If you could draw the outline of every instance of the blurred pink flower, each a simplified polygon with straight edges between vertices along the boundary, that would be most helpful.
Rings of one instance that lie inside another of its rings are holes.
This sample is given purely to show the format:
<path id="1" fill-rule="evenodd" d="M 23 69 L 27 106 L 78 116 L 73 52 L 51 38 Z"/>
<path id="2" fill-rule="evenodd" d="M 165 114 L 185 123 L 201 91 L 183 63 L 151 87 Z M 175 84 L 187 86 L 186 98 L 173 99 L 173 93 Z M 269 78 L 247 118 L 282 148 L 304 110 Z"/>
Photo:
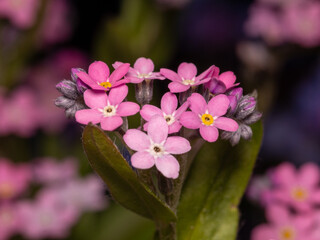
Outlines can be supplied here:
<path id="1" fill-rule="evenodd" d="M 55 238 L 64 238 L 68 236 L 71 227 L 78 219 L 78 215 L 73 207 L 68 208 L 60 205 L 57 196 L 54 192 L 45 192 L 48 194 L 40 194 L 37 198 L 35 202 L 20 202 L 18 207 L 19 211 L 19 216 L 21 223 L 21 233 L 28 238 L 32 239 Z"/>
<path id="2" fill-rule="evenodd" d="M 182 126 L 179 121 L 179 119 L 182 113 L 186 111 L 190 103 L 186 102 L 181 106 L 177 109 L 178 105 L 178 101 L 176 96 L 169 92 L 165 94 L 164 94 L 161 100 L 161 109 L 152 105 L 147 104 L 143 106 L 143 107 L 140 112 L 141 116 L 147 121 L 150 121 L 151 119 L 154 115 L 158 115 L 163 116 L 163 117 L 166 121 L 169 127 L 169 134 L 179 132 Z M 144 126 L 144 130 L 146 131 L 148 127 L 148 123 L 147 122 Z"/>
<path id="3" fill-rule="evenodd" d="M 69 158 L 62 161 L 62 162 L 52 158 L 40 158 L 42 159 L 37 159 L 34 168 L 35 180 L 41 183 L 47 184 L 62 183 L 73 178 L 77 176 L 77 172 L 78 168 L 76 160 L 72 158 Z"/>
<path id="4" fill-rule="evenodd" d="M 129 147 L 137 152 L 131 156 L 131 162 L 133 167 L 141 169 L 148 169 L 154 166 L 166 177 L 176 179 L 179 175 L 180 165 L 176 158 L 171 154 L 182 154 L 190 151 L 191 147 L 189 141 L 182 137 L 176 136 L 168 137 L 168 125 L 163 117 L 158 115 L 156 115 L 149 121 L 147 134 L 137 129 L 129 129 L 123 137 L 124 140 Z"/>
<path id="5" fill-rule="evenodd" d="M 131 83 L 140 83 L 145 80 L 157 79 L 161 80 L 165 79 L 161 74 L 157 72 L 153 72 L 154 70 L 154 64 L 152 60 L 148 58 L 141 57 L 136 60 L 136 61 L 134 65 L 134 68 L 130 68 L 127 74 L 126 73 L 126 78 L 130 80 Z M 122 62 L 115 62 L 113 65 L 114 68 L 117 68 L 123 64 Z"/>
<path id="6" fill-rule="evenodd" d="M 32 176 L 30 167 L 26 164 L 14 164 L 9 161 L 9 160 L 2 158 L 0 158 L 0 200 L 5 200 L 10 199 L 24 192 L 28 187 L 30 183 L 31 179 Z"/>
<path id="7" fill-rule="evenodd" d="M 197 86 L 205 83 L 209 81 L 210 79 L 211 78 L 207 75 L 212 71 L 212 67 L 211 67 L 204 72 L 198 76 L 196 76 L 197 74 L 197 70 L 196 66 L 192 63 L 188 63 L 184 62 L 179 65 L 177 73 L 169 69 L 163 68 L 160 69 L 160 72 L 163 76 L 172 81 L 168 86 L 171 92 L 174 93 L 178 93 L 187 91 L 190 87 Z"/>
<path id="8" fill-rule="evenodd" d="M 227 96 L 222 94 L 216 96 L 211 99 L 208 104 L 206 102 L 203 96 L 197 93 L 193 93 L 188 99 L 190 106 L 191 111 L 184 112 L 180 117 L 180 121 L 183 126 L 190 129 L 199 129 L 201 137 L 209 142 L 215 142 L 218 138 L 219 134 L 218 129 L 232 132 L 237 131 L 238 127 L 237 122 L 229 118 L 223 117 L 227 112 L 230 102 Z"/>
<path id="9" fill-rule="evenodd" d="M 314 47 L 320 45 L 320 3 L 316 1 L 308 1 L 302 4 L 298 4 L 290 5 L 286 10 L 284 14 L 284 22 L 286 27 L 285 30 L 287 37 L 291 41 L 301 45 L 305 47 Z"/>
<path id="10" fill-rule="evenodd" d="M 70 5 L 68 0 L 52 0 L 47 2 L 47 5 L 44 14 L 44 18 L 42 21 L 40 29 L 38 34 L 39 34 L 38 38 L 40 42 L 40 44 L 44 46 L 57 43 L 57 42 L 61 42 L 69 38 L 71 34 L 72 28 L 72 23 L 71 19 L 72 14 Z"/>
<path id="11" fill-rule="evenodd" d="M 267 220 L 270 222 L 267 224 L 263 224 L 258 226 L 252 231 L 251 240 L 317 240 L 312 238 L 310 229 L 313 223 L 313 215 L 301 215 L 297 216 L 291 215 L 287 209 L 276 205 L 271 205 L 266 209 Z"/>
<path id="12" fill-rule="evenodd" d="M 252 178 L 248 187 L 247 192 L 247 196 L 252 200 L 259 203 L 262 203 L 262 205 L 265 205 L 268 200 L 264 194 L 265 191 L 271 189 L 272 185 L 272 183 L 270 177 L 267 175 L 263 176 L 258 176 L 252 177 Z"/>
<path id="13" fill-rule="evenodd" d="M 5 240 L 10 239 L 10 237 L 18 233 L 20 229 L 19 215 L 18 213 L 16 204 L 8 203 L 4 203 L 0 204 L 0 240 Z"/>
<path id="14" fill-rule="evenodd" d="M 40 7 L 40 0 L 1 0 L 0 3 L 0 16 L 7 18 L 16 26 L 19 28 L 30 28 L 34 23 L 36 19 L 39 7 Z"/>
<path id="15" fill-rule="evenodd" d="M 122 117 L 134 115 L 140 110 L 140 106 L 133 102 L 122 102 L 126 97 L 128 93 L 128 87 L 125 85 L 110 89 L 108 96 L 105 91 L 95 91 L 90 89 L 85 91 L 84 95 L 84 99 L 86 104 L 91 109 L 85 109 L 77 111 L 75 117 L 77 122 L 85 125 L 91 122 L 94 124 L 100 123 L 102 129 L 108 131 L 112 131 L 121 126 L 123 123 Z"/>
<path id="16" fill-rule="evenodd" d="M 310 211 L 314 206 L 312 205 L 320 203 L 320 189 L 318 186 L 320 178 L 320 175 L 318 166 L 312 163 L 305 164 L 297 171 L 293 165 L 289 163 L 283 163 L 275 169 L 272 173 L 272 179 L 274 186 L 274 188 L 266 191 L 265 194 L 272 202 L 276 202 L 285 204 L 292 207 L 296 210 L 301 211 Z"/>
<path id="17" fill-rule="evenodd" d="M 10 97 L 2 102 L 2 107 L 0 110 L 0 135 L 14 134 L 25 137 L 28 137 L 34 134 L 39 124 L 39 119 L 38 102 L 37 102 L 33 92 L 27 88 L 19 88 L 13 92 Z"/>
<path id="18" fill-rule="evenodd" d="M 107 64 L 101 61 L 96 61 L 91 64 L 90 64 L 89 68 L 88 73 L 84 72 L 80 72 L 76 75 L 86 84 L 92 88 L 92 89 L 97 90 L 107 91 L 113 88 L 115 88 L 129 82 L 129 80 L 125 79 L 121 79 L 127 74 L 128 70 L 129 72 L 130 64 L 126 63 L 122 64 L 115 69 L 111 74 L 109 68 Z"/>
<path id="19" fill-rule="evenodd" d="M 283 23 L 282 17 L 281 17 L 271 9 L 264 6 L 257 5 L 253 5 L 251 9 L 250 8 L 250 13 L 249 18 L 245 24 L 245 30 L 248 35 L 254 37 L 262 37 L 268 44 L 273 45 L 278 45 L 284 42 L 286 37 L 285 30 L 284 32 L 285 26 Z"/>

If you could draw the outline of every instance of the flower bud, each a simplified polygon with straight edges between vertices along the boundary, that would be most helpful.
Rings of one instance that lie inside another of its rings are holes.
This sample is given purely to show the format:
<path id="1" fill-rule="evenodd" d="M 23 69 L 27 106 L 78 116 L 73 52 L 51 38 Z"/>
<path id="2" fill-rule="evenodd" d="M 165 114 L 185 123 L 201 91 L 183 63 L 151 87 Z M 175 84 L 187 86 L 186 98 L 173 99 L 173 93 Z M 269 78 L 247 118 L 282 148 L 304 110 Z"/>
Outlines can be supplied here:
<path id="1" fill-rule="evenodd" d="M 75 100 L 69 99 L 63 96 L 59 96 L 55 101 L 55 104 L 57 107 L 67 109 L 71 107 L 75 104 Z"/>
<path id="2" fill-rule="evenodd" d="M 84 93 L 88 88 L 88 87 L 79 77 L 78 79 L 77 73 L 81 72 L 85 72 L 86 71 L 80 68 L 72 68 L 71 73 L 72 80 L 76 83 L 78 91 L 81 93 Z"/>
<path id="3" fill-rule="evenodd" d="M 56 85 L 56 89 L 60 92 L 66 97 L 70 99 L 77 99 L 79 95 L 78 93 L 77 86 L 75 83 L 69 80 L 64 80 L 62 81 Z"/>

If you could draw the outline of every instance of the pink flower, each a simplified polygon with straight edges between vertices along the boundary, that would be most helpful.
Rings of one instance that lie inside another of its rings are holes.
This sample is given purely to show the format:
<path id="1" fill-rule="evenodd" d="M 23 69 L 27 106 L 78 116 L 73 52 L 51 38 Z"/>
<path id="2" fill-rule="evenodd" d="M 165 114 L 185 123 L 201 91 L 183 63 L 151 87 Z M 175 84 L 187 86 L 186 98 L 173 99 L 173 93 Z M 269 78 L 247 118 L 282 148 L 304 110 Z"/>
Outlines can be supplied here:
<path id="1" fill-rule="evenodd" d="M 200 129 L 200 134 L 202 138 L 209 142 L 215 142 L 218 138 L 219 135 L 218 128 L 227 131 L 233 132 L 237 131 L 238 127 L 237 122 L 232 119 L 228 118 L 222 116 L 226 114 L 229 106 L 229 98 L 225 95 L 218 95 L 212 98 L 207 105 L 203 96 L 197 93 L 193 93 L 188 99 L 192 112 L 188 111 L 183 113 L 180 118 L 180 123 L 185 127 L 191 129 Z"/>
<path id="2" fill-rule="evenodd" d="M 236 78 L 235 74 L 231 71 L 224 72 L 220 74 L 220 69 L 217 67 L 215 67 L 211 72 L 210 77 L 211 75 L 211 80 L 204 85 L 209 89 L 209 91 L 214 94 L 219 94 L 224 93 L 234 87 L 239 85 L 239 83 L 236 83 L 235 85 Z"/>
<path id="3" fill-rule="evenodd" d="M 198 76 L 196 77 L 197 73 L 197 69 L 195 65 L 191 63 L 186 63 L 184 62 L 179 65 L 177 73 L 169 69 L 161 68 L 160 73 L 165 77 L 172 81 L 168 86 L 171 92 L 174 93 L 178 93 L 187 91 L 190 87 L 197 86 L 205 83 L 209 81 L 211 79 L 208 76 L 213 67 L 214 66 L 212 66 L 204 72 Z"/>
<path id="4" fill-rule="evenodd" d="M 10 19 L 11 22 L 18 27 L 21 28 L 25 29 L 26 28 L 30 28 L 34 23 L 38 10 L 40 6 L 40 0 L 3 0 L 1 1 L 0 2 L 0 16 L 2 16 Z"/>
<path id="5" fill-rule="evenodd" d="M 107 91 L 111 89 L 111 88 L 115 88 L 129 82 L 130 81 L 126 79 L 122 79 L 127 73 L 130 67 L 130 64 L 126 63 L 125 63 L 121 65 L 109 76 L 110 73 L 107 64 L 101 61 L 96 61 L 89 66 L 88 74 L 84 72 L 81 72 L 77 73 L 78 77 L 86 84 L 95 90 L 102 90 Z"/>
<path id="6" fill-rule="evenodd" d="M 285 10 L 284 15 L 284 23 L 286 27 L 285 29 L 287 34 L 287 38 L 291 41 L 299 44 L 305 47 L 314 47 L 320 45 L 320 3 L 316 1 L 310 1 L 302 4 L 297 4 L 290 6 Z"/>
<path id="7" fill-rule="evenodd" d="M 123 138 L 127 145 L 136 152 L 131 158 L 132 166 L 141 169 L 148 169 L 154 166 L 166 177 L 176 179 L 179 175 L 180 165 L 176 158 L 170 154 L 182 154 L 190 151 L 191 147 L 189 141 L 184 138 L 177 136 L 168 137 L 168 125 L 162 116 L 155 115 L 149 122 L 147 134 L 139 130 L 131 129 L 127 131 Z"/>
<path id="8" fill-rule="evenodd" d="M 74 208 L 78 215 L 84 212 L 101 210 L 105 208 L 107 203 L 106 199 L 104 195 L 105 188 L 102 182 L 98 177 L 94 175 L 90 175 L 83 179 L 76 178 L 65 181 L 65 184 L 61 185 L 57 185 L 51 188 L 45 189 L 39 194 L 40 198 L 43 194 L 44 195 L 52 194 L 56 196 L 56 200 L 59 206 L 63 206 L 67 209 L 70 208 Z"/>
<path id="9" fill-rule="evenodd" d="M 253 231 L 251 236 L 251 240 L 311 240 L 315 240 L 311 236 L 310 228 L 313 222 L 313 215 L 301 215 L 295 216 L 291 215 L 287 209 L 281 207 L 276 205 L 273 205 L 269 207 L 268 206 L 266 215 L 270 223 L 257 226 Z"/>
<path id="10" fill-rule="evenodd" d="M 272 174 L 272 178 L 275 188 L 265 192 L 269 196 L 273 202 L 283 203 L 292 207 L 299 211 L 308 211 L 312 209 L 314 204 L 320 204 L 320 190 L 318 187 L 320 176 L 319 169 L 317 165 L 310 163 L 305 164 L 297 171 L 293 165 L 289 163 L 284 163 L 276 168 Z"/>
<path id="11" fill-rule="evenodd" d="M 148 58 L 141 57 L 136 60 L 136 61 L 133 68 L 130 68 L 126 76 L 127 79 L 132 83 L 140 83 L 145 80 L 157 79 L 161 80 L 165 79 L 161 74 L 157 72 L 153 72 L 154 70 L 154 64 L 152 60 Z M 116 70 L 119 67 L 124 63 L 120 62 L 115 62 L 113 65 Z"/>
<path id="12" fill-rule="evenodd" d="M 112 88 L 108 95 L 104 92 L 89 90 L 85 91 L 84 95 L 84 99 L 87 106 L 91 108 L 77 111 L 75 117 L 77 122 L 83 124 L 87 124 L 91 122 L 95 124 L 101 123 L 101 128 L 107 131 L 112 131 L 121 126 L 123 122 L 122 117 L 130 116 L 136 114 L 140 109 L 139 105 L 135 103 L 131 102 L 122 102 L 128 94 L 128 88 L 125 84 L 121 86 L 116 88 Z"/>
<path id="13" fill-rule="evenodd" d="M 78 167 L 75 159 L 72 158 L 66 159 L 62 162 L 58 162 L 58 161 L 52 158 L 44 158 L 40 159 L 37 159 L 34 169 L 35 178 L 38 182 L 50 184 L 51 183 L 64 182 L 77 176 L 77 171 Z"/>
<path id="14" fill-rule="evenodd" d="M 4 204 L 0 204 L 0 240 L 5 240 L 10 239 L 11 236 L 19 232 L 20 223 L 19 220 L 19 216 L 17 210 L 16 204 L 10 203 L 2 203 Z"/>
<path id="15" fill-rule="evenodd" d="M 271 181 L 269 176 L 267 175 L 263 175 L 265 176 L 256 176 L 252 178 L 249 185 L 247 189 L 247 194 L 250 199 L 256 202 L 262 203 L 262 205 L 265 205 L 267 201 L 269 200 L 265 198 L 264 193 L 265 191 L 270 189 L 271 187 Z"/>
<path id="16" fill-rule="evenodd" d="M 31 179 L 31 170 L 29 166 L 28 165 L 18 164 L 14 164 L 10 163 L 7 159 L 0 158 L 0 200 L 5 200 L 10 199 L 24 192 L 28 187 L 30 183 Z"/>
<path id="17" fill-rule="evenodd" d="M 179 132 L 182 126 L 179 121 L 179 119 L 182 113 L 186 111 L 190 103 L 186 102 L 178 109 L 177 110 L 178 105 L 178 101 L 176 96 L 169 92 L 165 94 L 164 94 L 161 100 L 161 109 L 152 105 L 144 105 L 140 112 L 141 116 L 147 121 L 150 121 L 151 119 L 154 115 L 158 115 L 163 116 L 163 117 L 166 121 L 169 127 L 169 134 Z M 144 126 L 144 130 L 146 131 L 148 127 L 148 123 L 147 122 Z"/>
<path id="18" fill-rule="evenodd" d="M 21 88 L 14 91 L 10 98 L 4 100 L 3 106 L 0 110 L 0 135 L 15 134 L 23 137 L 27 137 L 33 135 L 38 127 L 39 127 L 40 117 L 38 109 L 38 102 L 37 102 L 33 92 L 27 88 Z"/>
<path id="19" fill-rule="evenodd" d="M 54 192 L 47 192 L 47 194 L 40 194 L 37 198 L 35 202 L 21 202 L 18 207 L 19 211 L 19 217 L 21 228 L 21 233 L 26 237 L 30 239 L 58 238 L 66 238 L 69 234 L 69 232 L 73 224 L 75 224 L 78 219 L 78 215 L 74 207 L 67 207 L 60 205 L 57 196 Z"/>

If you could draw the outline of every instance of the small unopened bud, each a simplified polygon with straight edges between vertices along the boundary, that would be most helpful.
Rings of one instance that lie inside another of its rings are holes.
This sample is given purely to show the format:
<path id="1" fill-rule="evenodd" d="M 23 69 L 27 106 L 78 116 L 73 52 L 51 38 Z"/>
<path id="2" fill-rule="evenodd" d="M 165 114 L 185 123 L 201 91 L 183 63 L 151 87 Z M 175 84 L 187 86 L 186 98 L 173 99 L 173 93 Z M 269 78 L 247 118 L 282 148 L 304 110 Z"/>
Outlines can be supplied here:
<path id="1" fill-rule="evenodd" d="M 81 110 L 86 108 L 85 105 L 81 104 L 83 103 L 76 102 L 76 103 L 65 111 L 67 118 L 74 118 L 77 111 Z"/>
<path id="2" fill-rule="evenodd" d="M 78 93 L 77 86 L 75 83 L 69 80 L 64 80 L 62 81 L 56 85 L 56 89 L 60 92 L 66 97 L 70 99 L 77 99 L 79 95 Z"/>
<path id="3" fill-rule="evenodd" d="M 72 68 L 71 73 L 72 80 L 76 83 L 78 91 L 81 93 L 83 93 L 89 88 L 77 75 L 77 73 L 81 72 L 85 72 L 86 71 L 80 68 Z"/>
<path id="4" fill-rule="evenodd" d="M 262 115 L 263 114 L 257 111 L 254 111 L 254 112 L 245 119 L 244 118 L 244 123 L 248 125 L 250 125 L 256 122 L 261 119 Z"/>
<path id="5" fill-rule="evenodd" d="M 255 110 L 256 106 L 256 102 L 255 98 L 249 95 L 245 95 L 240 101 L 238 105 L 238 109 L 236 114 L 236 118 L 241 120 L 247 117 L 248 116 Z"/>
<path id="6" fill-rule="evenodd" d="M 75 104 L 75 100 L 71 99 L 69 99 L 63 96 L 59 96 L 55 101 L 55 104 L 57 107 L 67 109 L 71 107 Z"/>
<path id="7" fill-rule="evenodd" d="M 225 84 L 221 81 L 220 81 L 215 78 L 214 78 L 209 82 L 208 87 L 208 88 L 211 93 L 211 94 L 216 95 L 218 94 L 225 93 L 226 89 L 226 88 Z"/>

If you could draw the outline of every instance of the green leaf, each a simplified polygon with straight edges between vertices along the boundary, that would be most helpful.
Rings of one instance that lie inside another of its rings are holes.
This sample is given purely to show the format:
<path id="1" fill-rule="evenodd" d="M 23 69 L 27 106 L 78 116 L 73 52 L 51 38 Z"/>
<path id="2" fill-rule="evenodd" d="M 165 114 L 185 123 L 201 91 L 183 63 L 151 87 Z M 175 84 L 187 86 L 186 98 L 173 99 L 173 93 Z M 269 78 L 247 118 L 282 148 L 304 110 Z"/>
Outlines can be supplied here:
<path id="1" fill-rule="evenodd" d="M 235 147 L 231 147 L 229 142 L 221 141 L 214 143 L 206 143 L 199 152 L 191 168 L 182 192 L 180 204 L 178 208 L 178 216 L 177 231 L 179 240 L 197 240 L 201 239 L 212 240 L 232 240 L 236 239 L 237 229 L 239 216 L 238 205 L 244 192 L 253 169 L 256 158 L 260 148 L 262 137 L 262 124 L 259 122 L 253 126 L 253 139 L 249 141 L 242 141 Z"/>
<path id="2" fill-rule="evenodd" d="M 154 195 L 152 191 L 139 180 L 136 174 L 125 160 L 112 141 L 105 134 L 100 128 L 89 124 L 84 130 L 83 135 L 83 145 L 88 159 L 92 167 L 100 176 L 105 182 L 114 199 L 123 206 L 147 218 L 167 222 L 175 221 L 176 217 L 172 210 L 156 196 Z"/>

